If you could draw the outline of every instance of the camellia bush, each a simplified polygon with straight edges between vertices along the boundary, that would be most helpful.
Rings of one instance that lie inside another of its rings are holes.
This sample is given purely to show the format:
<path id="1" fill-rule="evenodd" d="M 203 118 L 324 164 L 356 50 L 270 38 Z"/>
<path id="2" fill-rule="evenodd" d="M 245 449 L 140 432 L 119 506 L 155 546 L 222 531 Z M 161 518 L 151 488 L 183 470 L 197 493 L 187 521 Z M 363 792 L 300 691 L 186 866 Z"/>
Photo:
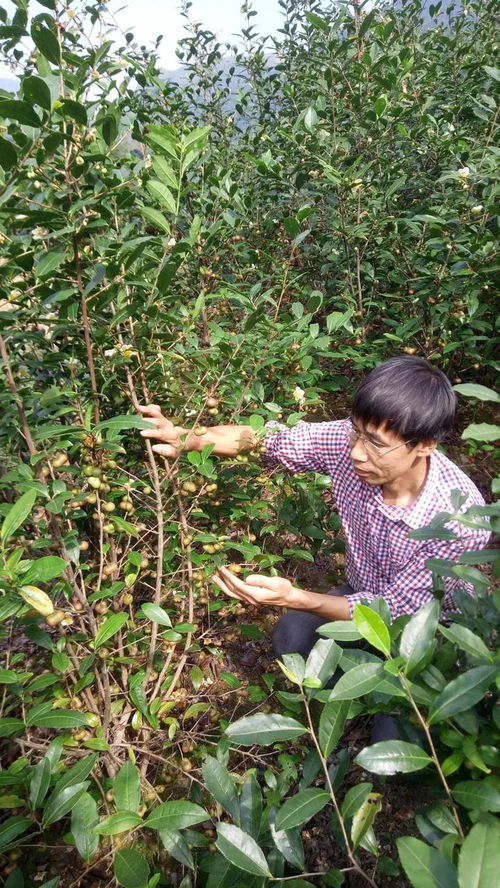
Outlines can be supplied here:
<path id="1" fill-rule="evenodd" d="M 430 7 L 425 28 L 418 0 L 393 8 L 282 0 L 283 25 L 276 37 L 260 36 L 252 6 L 244 2 L 241 34 L 235 45 L 223 45 L 182 7 L 186 29 L 177 51 L 183 75 L 173 79 L 160 69 L 156 54 L 116 27 L 104 3 L 18 0 L 0 11 L 0 52 L 16 78 L 15 91 L 0 90 L 0 464 L 0 622 L 3 659 L 0 671 L 0 860 L 8 888 L 106 885 L 113 877 L 122 888 L 264 886 L 412 885 L 416 888 L 491 886 L 500 865 L 497 819 L 500 810 L 496 550 L 464 553 L 459 564 L 433 561 L 437 597 L 414 616 L 391 623 L 384 601 L 356 608 L 353 622 L 328 625 L 306 663 L 293 654 L 254 683 L 225 662 L 228 645 L 262 638 L 269 626 L 221 597 L 209 578 L 224 563 L 235 573 L 275 571 L 309 579 L 325 563 L 341 568 L 343 543 L 327 477 L 292 477 L 263 465 L 260 446 L 231 460 L 215 460 L 209 447 L 165 464 L 138 433 L 151 425 L 137 414 L 138 404 L 155 403 L 180 424 L 201 434 L 208 425 L 244 421 L 261 437 L 269 420 L 343 418 L 361 374 L 394 353 L 423 354 L 451 375 L 470 421 L 462 445 L 484 469 L 483 485 L 498 494 L 492 468 L 498 432 L 493 415 L 499 314 L 493 296 L 498 264 L 498 70 L 495 66 L 495 3 Z M 381 853 L 376 817 L 384 810 L 384 776 L 420 770 L 434 801 L 416 813 L 412 830 Z M 403 739 L 367 746 L 351 762 L 341 736 L 349 719 L 378 712 L 397 714 Z M 312 873 L 304 827 L 317 814 L 336 849 L 335 864 Z M 475 588 L 451 623 L 440 623 L 440 576 L 466 578 Z M 464 514 L 458 496 L 455 513 L 415 533 L 446 539 L 450 519 L 500 529 L 496 504 Z M 336 667 L 344 672 L 334 689 L 324 687 Z M 368 649 L 342 648 L 342 641 L 367 641 Z M 379 776 L 378 786 L 359 778 L 360 769 Z"/>

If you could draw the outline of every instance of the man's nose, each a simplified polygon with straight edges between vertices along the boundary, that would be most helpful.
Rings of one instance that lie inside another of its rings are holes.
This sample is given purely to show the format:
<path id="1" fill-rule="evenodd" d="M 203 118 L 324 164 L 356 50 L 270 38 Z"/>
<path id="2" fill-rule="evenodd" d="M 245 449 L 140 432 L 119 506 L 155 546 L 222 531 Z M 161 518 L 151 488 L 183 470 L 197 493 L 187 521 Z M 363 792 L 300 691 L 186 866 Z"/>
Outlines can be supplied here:
<path id="1" fill-rule="evenodd" d="M 368 460 L 368 456 L 364 445 L 361 439 L 357 439 L 351 449 L 351 455 L 352 459 L 356 462 L 364 462 Z"/>

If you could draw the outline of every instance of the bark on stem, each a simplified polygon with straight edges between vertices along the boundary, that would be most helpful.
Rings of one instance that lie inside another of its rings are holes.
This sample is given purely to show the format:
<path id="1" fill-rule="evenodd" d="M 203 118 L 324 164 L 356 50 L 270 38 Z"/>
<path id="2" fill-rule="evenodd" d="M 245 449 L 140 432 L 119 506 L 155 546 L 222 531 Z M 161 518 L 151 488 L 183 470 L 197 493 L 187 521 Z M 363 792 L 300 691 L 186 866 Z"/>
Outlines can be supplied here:
<path id="1" fill-rule="evenodd" d="M 73 237 L 73 250 L 77 283 L 77 287 L 81 298 L 82 322 L 91 384 L 92 398 L 94 406 L 94 419 L 96 424 L 100 422 L 99 400 L 92 347 L 89 321 L 87 307 L 87 301 L 83 284 L 80 254 L 76 237 Z"/>
<path id="2" fill-rule="evenodd" d="M 18 411 L 22 433 L 29 451 L 30 457 L 36 456 L 37 451 L 28 423 L 23 403 L 20 396 L 12 371 L 9 354 L 6 343 L 2 335 L 0 333 L 0 353 L 3 362 L 7 385 L 12 394 L 14 400 Z"/>

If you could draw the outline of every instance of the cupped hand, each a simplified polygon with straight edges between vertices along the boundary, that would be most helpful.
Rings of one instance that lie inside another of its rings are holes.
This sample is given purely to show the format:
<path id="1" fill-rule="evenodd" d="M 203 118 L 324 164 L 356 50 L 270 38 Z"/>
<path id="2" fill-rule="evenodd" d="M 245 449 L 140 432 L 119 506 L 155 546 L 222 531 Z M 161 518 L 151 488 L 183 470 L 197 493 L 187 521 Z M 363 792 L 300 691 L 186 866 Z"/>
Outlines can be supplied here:
<path id="1" fill-rule="evenodd" d="M 147 405 L 139 405 L 137 409 L 143 417 L 152 423 L 156 427 L 153 429 L 145 429 L 141 430 L 142 437 L 149 439 L 155 439 L 161 442 L 153 445 L 152 449 L 155 453 L 168 458 L 175 458 L 179 455 L 183 448 L 181 437 L 187 434 L 187 430 L 183 427 L 177 426 L 170 420 L 162 414 L 161 409 L 157 404 L 149 404 Z"/>
<path id="2" fill-rule="evenodd" d="M 243 580 L 231 573 L 228 569 L 220 567 L 212 579 L 226 595 L 255 606 L 284 606 L 293 607 L 295 602 L 295 589 L 290 581 L 283 577 L 270 577 L 263 575 L 251 575 Z"/>

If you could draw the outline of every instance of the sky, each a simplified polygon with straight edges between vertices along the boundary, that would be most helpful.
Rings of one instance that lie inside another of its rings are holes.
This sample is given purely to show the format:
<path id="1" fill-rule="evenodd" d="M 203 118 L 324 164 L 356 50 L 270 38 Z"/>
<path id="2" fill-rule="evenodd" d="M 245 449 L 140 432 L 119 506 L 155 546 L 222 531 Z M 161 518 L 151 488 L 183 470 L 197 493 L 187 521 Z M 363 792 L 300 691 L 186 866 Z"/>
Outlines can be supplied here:
<path id="1" fill-rule="evenodd" d="M 164 34 L 159 53 L 161 66 L 167 69 L 174 69 L 180 66 L 175 54 L 175 50 L 178 39 L 183 36 L 184 19 L 180 15 L 180 0 L 131 0 L 127 3 L 116 0 L 110 0 L 107 7 L 114 15 L 121 29 L 133 31 L 139 44 L 152 43 L 157 35 Z M 222 42 L 234 40 L 233 35 L 242 29 L 245 21 L 240 11 L 242 0 L 193 0 L 190 15 L 191 20 L 197 21 L 215 33 Z M 253 0 L 252 8 L 259 14 L 252 19 L 261 34 L 275 33 L 282 23 L 281 11 L 277 0 Z M 48 11 L 35 2 L 30 2 L 30 11 L 34 14 Z M 2 0 L 2 4 L 10 16 L 15 9 L 11 0 Z M 0 62 L 0 76 L 5 77 L 12 76 L 8 68 Z"/>

